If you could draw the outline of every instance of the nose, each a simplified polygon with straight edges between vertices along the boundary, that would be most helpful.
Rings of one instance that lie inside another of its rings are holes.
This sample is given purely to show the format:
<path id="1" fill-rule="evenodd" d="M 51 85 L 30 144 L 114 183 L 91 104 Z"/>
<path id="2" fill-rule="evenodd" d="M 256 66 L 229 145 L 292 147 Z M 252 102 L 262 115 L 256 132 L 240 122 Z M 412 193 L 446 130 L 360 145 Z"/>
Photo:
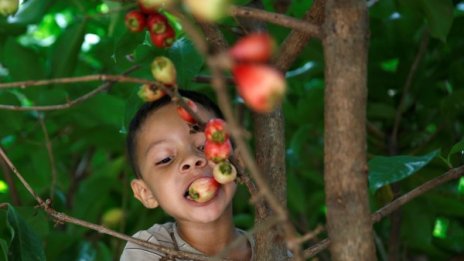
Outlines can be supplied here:
<path id="1" fill-rule="evenodd" d="M 202 168 L 206 166 L 207 165 L 207 161 L 205 157 L 204 159 L 204 155 L 202 156 L 199 155 L 195 153 L 192 153 L 183 161 L 180 167 L 180 172 L 183 173 L 191 171 L 196 168 Z"/>

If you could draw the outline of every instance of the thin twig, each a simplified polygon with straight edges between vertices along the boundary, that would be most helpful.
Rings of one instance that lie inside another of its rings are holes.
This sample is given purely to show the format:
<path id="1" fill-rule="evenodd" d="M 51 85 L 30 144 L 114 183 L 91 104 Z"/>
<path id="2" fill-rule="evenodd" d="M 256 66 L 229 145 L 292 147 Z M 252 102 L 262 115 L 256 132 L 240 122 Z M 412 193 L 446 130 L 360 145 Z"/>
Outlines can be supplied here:
<path id="1" fill-rule="evenodd" d="M 375 212 L 371 216 L 373 223 L 379 222 L 379 221 L 415 198 L 427 192 L 432 189 L 445 183 L 451 180 L 459 178 L 464 176 L 464 165 L 449 170 L 443 174 L 417 187 L 403 195 L 399 197 Z M 311 257 L 315 255 L 321 251 L 327 248 L 330 243 L 330 239 L 326 238 L 318 243 L 304 250 L 304 257 L 307 258 Z"/>
<path id="2" fill-rule="evenodd" d="M 407 77 L 407 78 L 403 87 L 402 95 L 396 112 L 393 130 L 391 136 L 391 141 L 393 144 L 394 150 L 396 150 L 397 144 L 397 138 L 398 132 L 404 109 L 406 100 L 406 96 L 408 95 L 410 87 L 412 86 L 413 79 L 417 71 L 419 65 L 427 49 L 429 41 L 429 34 L 427 30 L 423 34 L 419 49 L 416 55 Z"/>
<path id="3" fill-rule="evenodd" d="M 230 16 L 239 16 L 258 19 L 262 21 L 273 23 L 279 25 L 286 27 L 309 34 L 317 38 L 321 38 L 321 28 L 319 25 L 297 19 L 284 15 L 272 12 L 269 12 L 262 10 L 254 8 L 239 6 L 232 6 L 230 9 Z"/>
<path id="4" fill-rule="evenodd" d="M 21 199 L 19 195 L 10 170 L 7 164 L 2 160 L 0 160 L 0 166 L 3 172 L 4 177 L 9 189 L 11 198 L 14 205 L 19 206 L 21 205 Z M 0 147 L 1 149 L 1 145 Z"/>
<path id="5" fill-rule="evenodd" d="M 45 145 L 47 150 L 47 154 L 48 154 L 51 171 L 51 180 L 49 197 L 52 202 L 54 198 L 54 194 L 57 178 L 57 173 L 55 161 L 52 146 L 46 126 L 44 120 L 44 115 L 42 114 L 37 118 L 39 118 L 39 122 L 45 139 Z"/>

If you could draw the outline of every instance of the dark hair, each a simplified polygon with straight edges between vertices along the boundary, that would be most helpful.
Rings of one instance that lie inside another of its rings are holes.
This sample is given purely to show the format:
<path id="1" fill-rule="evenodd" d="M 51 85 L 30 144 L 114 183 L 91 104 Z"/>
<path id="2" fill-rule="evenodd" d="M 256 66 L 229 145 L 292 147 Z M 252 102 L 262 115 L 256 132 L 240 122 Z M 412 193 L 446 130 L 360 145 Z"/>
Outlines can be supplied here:
<path id="1" fill-rule="evenodd" d="M 136 137 L 139 130 L 145 121 L 151 113 L 164 106 L 169 104 L 171 101 L 171 96 L 166 95 L 156 101 L 144 103 L 138 110 L 135 114 L 131 121 L 129 125 L 128 134 L 126 140 L 126 146 L 129 162 L 137 178 L 141 178 L 141 174 L 137 164 L 136 157 Z M 214 113 L 218 117 L 223 118 L 223 115 L 216 103 L 215 103 L 207 96 L 201 93 L 195 91 L 183 90 L 179 90 L 179 94 L 183 97 L 185 97 L 190 99 L 205 109 L 209 110 Z"/>

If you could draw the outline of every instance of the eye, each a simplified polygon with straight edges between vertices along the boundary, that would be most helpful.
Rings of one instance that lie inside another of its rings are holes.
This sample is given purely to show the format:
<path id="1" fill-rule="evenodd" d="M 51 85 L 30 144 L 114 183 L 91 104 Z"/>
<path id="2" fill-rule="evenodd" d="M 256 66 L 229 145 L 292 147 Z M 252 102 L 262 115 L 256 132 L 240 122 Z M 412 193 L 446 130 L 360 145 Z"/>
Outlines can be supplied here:
<path id="1" fill-rule="evenodd" d="M 172 159 L 171 157 L 167 157 L 155 163 L 155 165 L 163 165 L 169 163 Z"/>
<path id="2" fill-rule="evenodd" d="M 197 147 L 198 150 L 203 152 L 204 150 L 204 144 L 202 144 Z"/>

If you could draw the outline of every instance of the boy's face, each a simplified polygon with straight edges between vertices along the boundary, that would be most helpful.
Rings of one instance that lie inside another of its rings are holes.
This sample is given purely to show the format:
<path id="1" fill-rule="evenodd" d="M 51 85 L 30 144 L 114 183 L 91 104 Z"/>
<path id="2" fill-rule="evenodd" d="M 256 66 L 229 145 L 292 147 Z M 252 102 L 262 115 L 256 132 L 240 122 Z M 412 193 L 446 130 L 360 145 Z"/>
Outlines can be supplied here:
<path id="1" fill-rule="evenodd" d="M 141 201 L 148 208 L 160 207 L 178 221 L 206 223 L 216 221 L 227 211 L 231 211 L 231 202 L 237 185 L 233 182 L 221 185 L 215 197 L 210 201 L 203 203 L 197 203 L 186 198 L 186 192 L 190 184 L 199 177 L 212 176 L 212 166 L 207 161 L 203 152 L 205 137 L 203 132 L 192 132 L 190 126 L 177 115 L 176 105 L 171 103 L 158 109 L 150 114 L 141 127 L 136 137 L 136 146 L 137 163 L 143 178 L 134 180 L 131 184 L 135 197 Z M 199 114 L 204 119 L 209 119 L 215 117 L 212 113 L 199 106 Z"/>

